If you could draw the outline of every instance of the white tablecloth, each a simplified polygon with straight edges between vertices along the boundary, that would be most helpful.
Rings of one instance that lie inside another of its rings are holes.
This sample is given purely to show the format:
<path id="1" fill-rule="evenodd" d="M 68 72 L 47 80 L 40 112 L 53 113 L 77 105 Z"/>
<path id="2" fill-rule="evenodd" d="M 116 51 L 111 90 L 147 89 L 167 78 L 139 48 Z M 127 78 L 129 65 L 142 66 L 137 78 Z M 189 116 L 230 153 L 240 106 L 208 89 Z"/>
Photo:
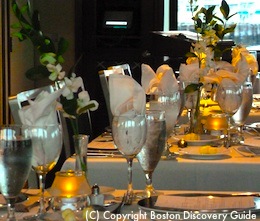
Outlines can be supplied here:
<path id="1" fill-rule="evenodd" d="M 160 218 L 160 215 L 156 216 L 153 209 L 149 211 L 145 209 L 140 211 L 136 201 L 132 205 L 128 206 L 124 206 L 122 210 L 121 209 L 121 214 L 118 214 L 117 217 L 113 216 L 109 217 L 108 212 L 104 219 L 102 216 L 102 212 L 95 211 L 92 215 L 94 216 L 95 214 L 100 216 L 100 220 L 109 220 L 107 221 L 116 220 L 123 220 L 123 219 L 115 219 L 118 218 L 123 218 L 122 214 L 129 217 L 124 220 L 128 221 L 136 220 L 141 221 L 148 221 L 152 220 L 148 217 L 152 214 L 155 215 L 157 219 L 153 219 L 153 221 L 166 220 L 172 221 L 175 220 L 202 220 L 202 218 L 194 219 L 196 218 L 190 219 L 188 218 L 189 214 L 196 214 L 191 211 L 185 211 L 185 219 L 180 219 L 177 215 L 175 219 L 169 219 L 174 216 L 172 216 L 167 219 L 165 218 Z M 254 220 L 256 221 L 260 221 L 260 216 L 256 214 L 250 214 L 246 217 L 241 216 L 238 220 L 234 218 L 234 214 L 236 214 L 236 210 L 232 210 L 233 214 L 232 217 L 228 216 L 232 213 L 228 213 L 228 215 L 225 220 L 222 216 L 220 219 L 212 218 L 204 218 L 203 220 L 222 220 L 220 221 L 227 220 L 225 221 L 237 220 L 246 221 L 244 220 L 250 221 Z M 52 209 L 48 211 L 49 216 L 48 216 L 51 220 L 55 221 L 62 220 L 60 211 L 53 212 Z M 27 216 L 36 214 L 38 209 L 39 208 L 35 207 L 28 213 L 16 213 L 16 217 L 20 220 Z M 186 190 L 185 192 L 179 191 L 169 191 L 161 190 L 160 192 L 166 195 L 188 193 Z M 116 190 L 115 192 L 106 193 L 112 196 L 116 197 L 121 196 L 125 193 L 125 190 Z M 38 196 L 30 196 L 29 200 L 25 203 L 28 205 L 33 202 L 35 202 L 38 198 Z M 0 215 L 3 220 L 6 220 L 6 211 L 7 210 L 3 209 L 0 211 Z M 82 219 L 82 211 L 76 212 L 79 221 L 85 221 L 85 219 Z M 222 195 L 230 192 L 216 192 L 217 194 L 221 193 Z M 233 191 L 229 193 L 235 193 Z M 174 214 L 180 214 L 179 212 Z M 197 193 L 195 192 L 189 192 L 192 193 Z M 209 192 L 212 194 L 214 192 Z"/>
<path id="2" fill-rule="evenodd" d="M 260 157 L 243 157 L 231 148 L 230 153 L 232 157 L 227 159 L 211 160 L 197 160 L 178 158 L 175 160 L 161 160 L 154 172 L 153 177 L 153 183 L 156 189 L 175 190 L 206 190 L 229 191 L 260 191 Z M 125 158 L 97 157 L 88 157 L 88 175 L 89 181 L 92 185 L 95 183 L 105 186 L 112 186 L 118 189 L 126 188 L 127 184 L 127 164 Z M 144 174 L 138 162 L 135 160 L 133 164 L 133 182 L 134 188 L 143 189 L 145 185 L 145 179 Z M 63 167 L 64 170 L 69 169 L 74 165 L 74 159 L 70 158 Z"/>

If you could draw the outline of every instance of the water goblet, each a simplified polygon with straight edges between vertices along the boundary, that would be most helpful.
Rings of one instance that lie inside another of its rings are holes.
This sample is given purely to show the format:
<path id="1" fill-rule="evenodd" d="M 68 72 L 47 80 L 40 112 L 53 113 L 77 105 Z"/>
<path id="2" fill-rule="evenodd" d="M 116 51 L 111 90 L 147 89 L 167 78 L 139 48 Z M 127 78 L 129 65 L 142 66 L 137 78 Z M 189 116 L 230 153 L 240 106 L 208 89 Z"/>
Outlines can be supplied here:
<path id="1" fill-rule="evenodd" d="M 39 210 L 37 214 L 33 216 L 37 221 L 37 219 L 41 220 L 45 220 L 47 213 L 45 207 L 45 200 L 44 196 L 45 190 L 45 184 L 46 176 L 49 171 L 53 169 L 57 162 L 62 148 L 62 135 L 61 126 L 58 124 L 52 124 L 54 125 L 38 126 L 27 126 L 27 132 L 31 138 L 32 142 L 33 154 L 32 167 L 38 175 L 40 190 L 40 206 Z M 33 218 L 32 217 L 25 217 L 29 220 Z"/>
<path id="2" fill-rule="evenodd" d="M 112 134 L 115 145 L 125 158 L 126 158 L 128 166 L 128 185 L 126 195 L 126 200 L 131 199 L 133 195 L 132 174 L 132 163 L 134 158 L 140 151 L 146 140 L 146 120 L 145 115 L 133 115 L 129 116 L 125 115 L 119 116 L 114 116 L 112 122 Z"/>
<path id="3" fill-rule="evenodd" d="M 148 198 L 152 196 L 155 196 L 159 194 L 154 188 L 152 182 L 152 175 L 160 159 L 166 144 L 166 128 L 165 111 L 160 111 L 155 110 L 146 112 L 147 132 L 146 141 L 140 152 L 136 156 L 145 174 L 146 182 L 146 187 L 144 191 L 140 194 L 142 198 Z"/>
<path id="4" fill-rule="evenodd" d="M 173 132 L 175 126 L 177 122 L 178 117 L 180 116 L 181 106 L 182 101 L 180 92 L 179 90 L 171 94 L 158 93 L 150 95 L 149 106 L 149 110 L 161 110 L 165 111 L 166 125 L 166 135 L 167 139 L 170 137 Z M 165 148 L 162 154 L 163 158 L 169 159 L 173 156 L 169 150 L 169 146 L 166 142 Z"/>
<path id="5" fill-rule="evenodd" d="M 231 120 L 232 116 L 236 113 L 240 106 L 242 101 L 242 87 L 243 86 L 234 84 L 230 85 L 222 85 L 222 84 L 218 87 L 217 92 L 217 100 L 220 107 L 222 111 L 223 111 L 227 118 L 228 127 L 227 128 L 227 135 L 225 136 L 224 145 L 227 148 L 231 146 L 231 136 L 230 132 L 231 128 Z"/>
<path id="6" fill-rule="evenodd" d="M 243 132 L 244 125 L 247 118 L 249 114 L 252 107 L 253 99 L 253 91 L 252 82 L 250 81 L 246 81 L 243 85 L 242 98 L 242 102 L 239 108 L 236 113 L 232 116 L 232 119 L 234 122 L 238 127 L 239 134 L 238 141 L 244 141 Z"/>
<path id="7" fill-rule="evenodd" d="M 4 220 L 12 221 L 16 221 L 15 214 L 15 202 L 18 195 L 23 187 L 25 183 L 28 178 L 31 167 L 32 159 L 32 143 L 30 138 L 24 132 L 22 126 L 17 125 L 13 125 L 7 126 L 1 126 L 0 131 L 0 139 L 1 137 L 0 146 L 0 152 L 1 150 L 0 159 L 0 169 L 1 173 L 0 178 L 0 186 L 1 192 L 5 199 L 7 203 L 7 219 Z"/>

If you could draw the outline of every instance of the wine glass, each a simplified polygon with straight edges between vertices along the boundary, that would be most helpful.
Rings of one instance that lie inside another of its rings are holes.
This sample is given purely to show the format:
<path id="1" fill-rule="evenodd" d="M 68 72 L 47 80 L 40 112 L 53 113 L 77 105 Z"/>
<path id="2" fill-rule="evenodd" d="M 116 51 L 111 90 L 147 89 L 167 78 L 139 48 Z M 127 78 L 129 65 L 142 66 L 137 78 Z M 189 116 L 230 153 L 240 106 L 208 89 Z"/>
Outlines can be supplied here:
<path id="1" fill-rule="evenodd" d="M 253 99 L 253 91 L 252 82 L 250 81 L 246 81 L 243 85 L 242 98 L 242 102 L 238 110 L 232 117 L 232 119 L 237 127 L 238 125 L 239 137 L 239 141 L 244 141 L 243 132 L 243 128 L 246 120 L 249 114 L 252 107 Z"/>
<path id="2" fill-rule="evenodd" d="M 242 87 L 243 86 L 234 84 L 228 85 L 224 85 L 220 84 L 217 90 L 217 100 L 219 105 L 221 109 L 225 114 L 227 118 L 228 126 L 227 130 L 227 134 L 224 141 L 224 146 L 227 148 L 231 146 L 231 137 L 230 133 L 231 127 L 231 117 L 236 113 L 240 106 L 242 101 Z"/>
<path id="3" fill-rule="evenodd" d="M 128 166 L 128 185 L 126 195 L 126 200 L 131 199 L 133 195 L 132 174 L 132 163 L 134 158 L 140 151 L 146 140 L 146 120 L 145 115 L 133 115 L 129 116 L 125 115 L 119 116 L 114 116 L 112 122 L 112 134 L 115 145 L 125 158 L 126 158 Z"/>
<path id="4" fill-rule="evenodd" d="M 167 94 L 161 93 L 159 92 L 155 94 L 151 94 L 149 102 L 149 110 L 161 110 L 165 111 L 166 125 L 166 134 L 167 140 L 171 135 L 177 122 L 177 120 L 180 115 L 182 99 L 181 100 L 180 90 L 179 90 L 177 91 L 176 91 L 171 94 Z M 166 158 L 166 159 L 170 159 L 172 156 L 171 152 L 169 150 L 169 146 L 166 142 L 165 148 L 162 154 L 162 156 Z"/>
<path id="5" fill-rule="evenodd" d="M 23 127 L 18 125 L 1 126 L 0 131 L 0 139 L 1 137 L 0 148 L 1 153 L 0 156 L 0 169 L 1 173 L 0 178 L 0 186 L 1 192 L 5 199 L 7 203 L 7 221 L 16 221 L 15 214 L 15 207 L 14 205 L 17 197 L 23 187 L 25 183 L 28 178 L 31 167 L 32 159 L 32 143 L 30 137 L 26 136 L 23 131 Z"/>
<path id="6" fill-rule="evenodd" d="M 147 130 L 147 134 L 146 141 L 140 152 L 136 156 L 145 174 L 146 182 L 146 186 L 145 191 L 141 193 L 141 197 L 147 198 L 158 195 L 158 192 L 156 192 L 152 184 L 152 175 L 160 159 L 166 144 L 166 128 L 165 111 L 158 111 L 154 110 L 152 111 L 147 111 L 146 114 Z"/>
<path id="7" fill-rule="evenodd" d="M 60 125 L 56 124 L 51 125 L 41 126 L 27 126 L 27 132 L 32 140 L 33 154 L 32 167 L 36 172 L 38 176 L 41 194 L 40 197 L 40 207 L 38 213 L 33 216 L 37 219 L 44 220 L 46 216 L 45 201 L 44 197 L 46 176 L 49 171 L 53 169 L 57 162 L 62 148 L 62 131 Z"/>

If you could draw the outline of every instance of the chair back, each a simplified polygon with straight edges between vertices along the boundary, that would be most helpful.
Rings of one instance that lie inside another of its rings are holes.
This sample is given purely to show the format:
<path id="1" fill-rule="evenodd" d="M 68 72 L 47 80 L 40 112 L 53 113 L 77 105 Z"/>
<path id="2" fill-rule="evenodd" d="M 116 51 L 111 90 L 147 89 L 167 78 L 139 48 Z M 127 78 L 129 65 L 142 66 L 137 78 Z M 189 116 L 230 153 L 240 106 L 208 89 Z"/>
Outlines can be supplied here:
<path id="1" fill-rule="evenodd" d="M 123 69 L 123 73 L 121 74 L 125 75 L 128 75 L 132 77 L 131 68 L 130 70 L 130 65 L 128 64 L 122 64 L 120 65 L 112 66 L 108 67 L 108 70 L 119 69 Z"/>
<path id="2" fill-rule="evenodd" d="M 102 89 L 104 96 L 107 109 L 110 126 L 111 126 L 112 122 L 112 113 L 110 107 L 110 103 L 109 86 L 109 76 L 112 74 L 118 74 L 125 75 L 127 74 L 124 73 L 128 73 L 127 76 L 128 75 L 131 76 L 131 72 L 126 71 L 122 68 L 128 66 L 123 66 L 123 67 L 119 65 L 120 66 L 114 66 L 108 67 L 110 68 L 106 70 L 102 70 L 98 72 L 99 74 L 100 81 Z"/>

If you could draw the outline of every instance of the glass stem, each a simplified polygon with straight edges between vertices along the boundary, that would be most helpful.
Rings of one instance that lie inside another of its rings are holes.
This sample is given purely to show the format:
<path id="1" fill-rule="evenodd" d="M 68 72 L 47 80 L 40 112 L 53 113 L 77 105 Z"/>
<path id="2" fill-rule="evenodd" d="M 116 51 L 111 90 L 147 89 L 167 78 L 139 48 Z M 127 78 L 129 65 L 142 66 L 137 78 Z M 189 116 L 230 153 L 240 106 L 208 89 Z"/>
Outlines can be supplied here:
<path id="1" fill-rule="evenodd" d="M 16 221 L 15 214 L 15 198 L 9 198 L 11 199 L 6 199 L 7 203 L 7 213 L 8 211 L 7 216 L 7 221 Z"/>
<path id="2" fill-rule="evenodd" d="M 228 126 L 227 129 L 227 137 L 225 143 L 225 147 L 228 148 L 231 146 L 231 118 L 228 114 L 227 119 Z"/>
<path id="3" fill-rule="evenodd" d="M 45 204 L 45 200 L 44 196 L 45 190 L 46 177 L 46 173 L 41 173 L 43 174 L 38 174 L 39 179 L 40 191 L 40 206 L 38 214 L 39 212 L 39 214 L 43 214 L 46 213 Z"/>
<path id="4" fill-rule="evenodd" d="M 131 195 L 133 192 L 132 177 L 132 166 L 133 158 L 127 158 L 128 170 L 128 184 L 127 191 L 127 195 Z"/>
<path id="5" fill-rule="evenodd" d="M 146 193 L 146 197 L 148 197 L 148 198 L 152 196 L 152 194 L 154 191 L 154 189 L 152 183 L 152 172 L 147 172 L 145 173 L 146 183 L 146 190 L 145 188 Z"/>

